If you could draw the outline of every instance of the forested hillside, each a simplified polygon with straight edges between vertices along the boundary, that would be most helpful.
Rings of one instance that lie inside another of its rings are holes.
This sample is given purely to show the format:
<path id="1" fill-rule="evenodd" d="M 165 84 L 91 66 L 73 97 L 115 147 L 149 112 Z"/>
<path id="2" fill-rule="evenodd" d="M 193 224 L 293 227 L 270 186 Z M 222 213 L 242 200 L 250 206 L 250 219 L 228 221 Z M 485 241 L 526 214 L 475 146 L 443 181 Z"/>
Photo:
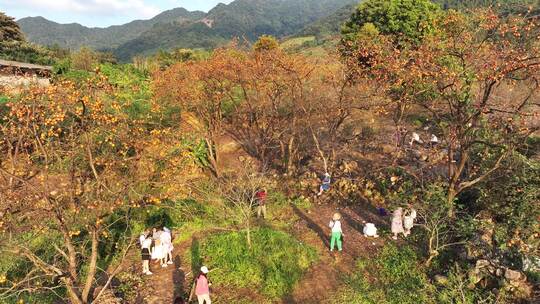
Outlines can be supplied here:
<path id="1" fill-rule="evenodd" d="M 488 7 L 490 6 L 495 8 L 499 7 L 505 9 L 511 9 L 513 8 L 518 9 L 522 9 L 527 7 L 530 5 L 537 5 L 539 4 L 538 0 L 434 0 L 434 2 L 441 4 L 445 9 L 452 8 L 465 8 L 484 7 Z"/>
<path id="2" fill-rule="evenodd" d="M 330 15 L 314 22 L 310 24 L 300 31 L 297 35 L 300 36 L 315 36 L 319 37 L 338 34 L 339 33 L 344 22 L 349 19 L 350 15 L 351 15 L 358 4 L 354 3 L 343 7 L 337 11 Z"/>
<path id="3" fill-rule="evenodd" d="M 482 7 L 492 7 L 498 10 L 510 12 L 525 12 L 531 7 L 536 11 L 540 6 L 540 2 L 537 0 L 435 0 L 432 2 L 439 4 L 444 9 L 472 9 Z M 315 36 L 320 37 L 336 35 L 341 31 L 341 27 L 349 18 L 358 3 L 356 3 L 342 8 L 329 16 L 316 21 L 313 23 L 307 26 L 296 35 L 298 36 Z"/>
<path id="4" fill-rule="evenodd" d="M 138 54 L 148 55 L 156 52 L 161 49 L 168 50 L 175 48 L 212 48 L 223 44 L 233 38 L 253 40 L 261 35 L 266 34 L 281 37 L 296 33 L 308 24 L 327 16 L 346 5 L 357 2 L 353 0 L 327 0 L 323 1 L 313 0 L 237 0 L 227 5 L 221 3 L 206 14 L 201 12 L 189 12 L 183 9 L 177 9 L 166 12 L 146 21 L 136 21 L 120 26 L 113 26 L 105 29 L 95 28 L 89 28 L 76 24 L 63 25 L 52 22 L 40 17 L 32 18 L 25 18 L 18 21 L 29 40 L 44 45 L 57 45 L 64 47 L 76 49 L 83 46 L 104 50 L 113 50 L 117 57 L 122 60 L 127 60 Z"/>
<path id="5" fill-rule="evenodd" d="M 47 64 L 51 64 L 54 62 L 53 58 L 53 52 L 42 47 L 28 42 L 19 26 L 14 19 L 0 12 L 0 59 L 16 61 L 21 61 L 30 63 Z"/>
<path id="6" fill-rule="evenodd" d="M 141 36 L 118 47 L 115 53 L 121 59 L 129 58 L 137 54 L 151 54 L 160 49 L 170 49 L 175 47 L 188 48 L 213 48 L 233 38 L 247 39 L 252 41 L 262 35 L 273 35 L 277 37 L 281 37 L 294 34 L 304 26 L 320 18 L 324 17 L 345 5 L 356 0 L 329 0 L 325 1 L 309 0 L 237 0 L 228 5 L 220 4 L 210 11 L 205 17 L 205 23 L 200 22 L 174 26 L 167 24 L 161 24 L 145 32 Z"/>
<path id="7" fill-rule="evenodd" d="M 21 19 L 17 21 L 22 30 L 30 41 L 47 46 L 57 45 L 64 48 L 76 49 L 85 46 L 100 50 L 111 49 L 118 46 L 123 43 L 136 38 L 143 32 L 148 30 L 158 23 L 179 23 L 198 20 L 204 16 L 204 12 L 190 12 L 182 8 L 178 8 L 164 12 L 149 20 L 139 20 L 133 21 L 127 24 L 105 28 L 90 28 L 77 24 L 60 24 L 48 20 L 42 17 L 30 17 Z"/>

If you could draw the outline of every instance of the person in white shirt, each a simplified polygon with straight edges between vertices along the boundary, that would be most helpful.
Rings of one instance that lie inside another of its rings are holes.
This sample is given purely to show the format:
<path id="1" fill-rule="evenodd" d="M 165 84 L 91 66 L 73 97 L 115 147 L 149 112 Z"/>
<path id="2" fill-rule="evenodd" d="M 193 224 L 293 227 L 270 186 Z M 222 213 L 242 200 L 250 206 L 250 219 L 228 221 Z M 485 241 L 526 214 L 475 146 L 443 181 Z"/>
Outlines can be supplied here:
<path id="1" fill-rule="evenodd" d="M 377 229 L 373 223 L 366 223 L 363 229 L 363 233 L 365 237 L 373 237 L 378 238 Z"/>
<path id="2" fill-rule="evenodd" d="M 403 217 L 404 235 L 405 236 L 407 236 L 411 234 L 411 229 L 413 228 L 415 219 L 416 219 L 417 215 L 416 210 L 413 208 L 411 208 L 410 211 L 407 211 L 405 216 Z"/>
<path id="3" fill-rule="evenodd" d="M 172 238 L 171 231 L 166 227 L 163 228 L 163 232 L 160 236 L 160 239 L 164 247 L 165 253 L 165 259 L 168 265 L 173 264 L 172 253 L 172 252 L 174 248 L 172 244 Z"/>
<path id="4" fill-rule="evenodd" d="M 147 238 L 144 234 L 140 237 L 144 236 L 144 239 L 140 238 L 141 246 L 141 253 L 143 265 L 143 274 L 149 275 L 153 274 L 150 272 L 149 263 L 151 257 L 150 250 L 152 243 L 152 238 L 148 237 Z"/>
<path id="5" fill-rule="evenodd" d="M 166 254 L 165 249 L 160 239 L 158 239 L 154 241 L 154 246 L 152 249 L 152 256 L 151 254 L 152 259 L 157 260 L 162 267 L 167 267 L 167 263 L 166 265 L 165 260 Z"/>
<path id="6" fill-rule="evenodd" d="M 431 147 L 435 147 L 438 143 L 439 145 L 439 140 L 437 136 L 434 134 L 431 135 L 430 143 Z"/>
<path id="7" fill-rule="evenodd" d="M 330 221 L 329 226 L 331 230 L 330 252 L 331 250 L 332 252 L 337 244 L 338 251 L 342 252 L 342 237 L 343 233 L 340 220 L 341 216 L 338 212 L 333 215 L 332 221 Z"/>
<path id="8" fill-rule="evenodd" d="M 413 132 L 412 135 L 410 143 L 410 146 L 413 146 L 414 144 L 415 143 L 422 144 L 424 143 L 422 139 L 421 139 L 419 134 L 415 132 Z"/>
<path id="9" fill-rule="evenodd" d="M 146 239 L 148 234 L 147 235 L 147 231 L 144 231 L 140 234 L 139 239 L 139 243 L 142 249 L 142 247 L 143 243 L 145 239 Z"/>

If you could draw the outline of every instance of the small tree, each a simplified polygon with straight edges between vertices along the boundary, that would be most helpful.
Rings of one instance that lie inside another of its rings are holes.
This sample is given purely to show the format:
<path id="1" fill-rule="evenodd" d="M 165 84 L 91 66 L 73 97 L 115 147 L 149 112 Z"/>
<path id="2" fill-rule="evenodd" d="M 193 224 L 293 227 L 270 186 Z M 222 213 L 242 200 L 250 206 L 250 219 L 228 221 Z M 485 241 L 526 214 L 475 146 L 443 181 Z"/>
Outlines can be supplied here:
<path id="1" fill-rule="evenodd" d="M 418 204 L 418 210 L 420 222 L 419 225 L 425 232 L 428 257 L 426 261 L 426 265 L 431 265 L 432 261 L 441 254 L 443 250 L 452 246 L 461 245 L 465 244 L 465 241 L 460 241 L 458 224 L 456 220 L 448 217 L 448 209 L 451 207 L 446 203 L 445 190 L 443 185 L 433 184 L 427 187 L 421 194 L 420 200 Z"/>
<path id="2" fill-rule="evenodd" d="M 257 192 L 266 186 L 266 180 L 260 174 L 252 173 L 246 168 L 234 175 L 225 177 L 219 182 L 219 187 L 220 193 L 224 200 L 223 206 L 227 214 L 230 214 L 235 221 L 241 227 L 241 229 L 246 231 L 246 240 L 249 248 L 252 246 L 251 232 L 253 228 L 253 219 L 258 201 L 256 196 Z"/>
<path id="3" fill-rule="evenodd" d="M 0 13 L 0 42 L 12 42 L 14 41 L 21 42 L 25 41 L 24 35 L 20 29 L 19 25 L 15 22 L 14 18 L 8 16 L 1 12 Z"/>
<path id="4" fill-rule="evenodd" d="M 268 51 L 273 50 L 279 48 L 279 43 L 275 37 L 268 35 L 263 35 L 256 41 L 253 47 L 255 51 Z"/>
<path id="5" fill-rule="evenodd" d="M 391 35 L 394 42 L 409 41 L 418 42 L 426 36 L 434 32 L 435 28 L 434 24 L 440 10 L 439 6 L 428 0 L 368 0 L 361 3 L 353 14 L 348 22 L 343 26 L 342 31 L 344 41 L 349 42 L 354 42 L 358 34 L 366 24 L 372 24 L 381 33 L 387 35 Z"/>
<path id="6" fill-rule="evenodd" d="M 98 53 L 94 51 L 87 47 L 83 47 L 75 52 L 71 54 L 71 66 L 75 69 L 87 71 L 92 71 L 96 67 L 99 62 Z"/>

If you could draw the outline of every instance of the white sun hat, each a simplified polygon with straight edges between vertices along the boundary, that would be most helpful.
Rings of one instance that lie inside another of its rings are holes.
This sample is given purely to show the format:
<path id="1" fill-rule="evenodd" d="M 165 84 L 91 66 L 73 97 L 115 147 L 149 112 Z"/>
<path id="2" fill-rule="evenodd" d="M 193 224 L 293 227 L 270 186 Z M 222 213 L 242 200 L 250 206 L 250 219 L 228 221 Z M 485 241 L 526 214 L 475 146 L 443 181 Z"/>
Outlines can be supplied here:
<path id="1" fill-rule="evenodd" d="M 201 269 L 200 269 L 203 274 L 207 274 L 209 273 L 209 269 L 205 266 L 202 266 Z"/>

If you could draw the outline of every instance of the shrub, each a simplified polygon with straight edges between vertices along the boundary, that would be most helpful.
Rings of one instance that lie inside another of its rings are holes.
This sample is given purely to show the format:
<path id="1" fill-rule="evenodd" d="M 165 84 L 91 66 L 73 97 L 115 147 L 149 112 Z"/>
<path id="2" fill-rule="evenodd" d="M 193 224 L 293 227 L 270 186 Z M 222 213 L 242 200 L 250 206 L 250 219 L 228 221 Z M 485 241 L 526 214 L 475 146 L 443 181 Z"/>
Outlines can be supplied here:
<path id="1" fill-rule="evenodd" d="M 251 250 L 247 247 L 245 234 L 238 232 L 218 234 L 209 238 L 202 246 L 201 252 L 211 268 L 220 268 L 212 278 L 218 285 L 232 285 L 238 287 L 249 287 L 258 288 L 266 297 L 277 298 L 290 292 L 297 281 L 301 278 L 303 273 L 316 259 L 316 253 L 314 249 L 297 241 L 291 236 L 283 232 L 265 228 L 252 232 L 253 242 Z"/>
<path id="2" fill-rule="evenodd" d="M 306 210 L 310 209 L 312 206 L 312 205 L 311 201 L 303 196 L 301 196 L 293 199 L 292 200 L 292 204 L 297 207 L 301 209 Z"/>
<path id="3" fill-rule="evenodd" d="M 27 42 L 22 41 L 14 41 L 8 42 L 4 41 L 0 41 L 0 58 L 7 60 L 11 60 L 16 61 L 32 63 L 44 65 L 49 65 L 54 63 L 54 59 L 51 52 L 47 50 L 40 46 L 35 45 Z"/>
<path id="4" fill-rule="evenodd" d="M 441 285 L 437 294 L 437 302 L 443 304 L 469 304 L 478 303 L 478 297 L 479 295 L 477 291 L 473 289 L 467 287 L 470 283 L 468 278 L 468 274 L 458 266 L 457 266 L 449 271 L 446 281 L 439 282 Z"/>

